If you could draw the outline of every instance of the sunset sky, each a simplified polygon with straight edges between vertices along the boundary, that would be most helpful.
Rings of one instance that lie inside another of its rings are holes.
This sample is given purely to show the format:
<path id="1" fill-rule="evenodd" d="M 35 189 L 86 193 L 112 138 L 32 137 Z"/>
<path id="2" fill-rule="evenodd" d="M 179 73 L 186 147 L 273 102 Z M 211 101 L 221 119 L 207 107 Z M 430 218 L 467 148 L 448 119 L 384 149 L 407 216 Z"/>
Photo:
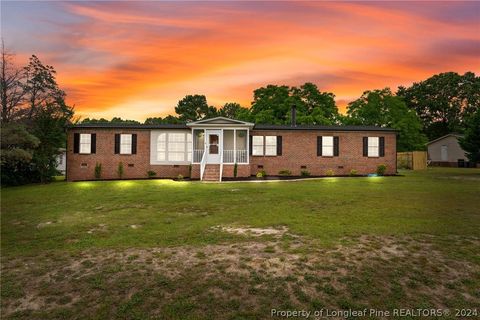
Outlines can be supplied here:
<path id="1" fill-rule="evenodd" d="M 364 90 L 411 84 L 437 73 L 449 71 L 480 73 L 480 2 L 281 2 L 185 1 L 169 2 L 151 1 L 51 2 L 1 1 L 2 36 L 8 49 L 17 54 L 16 63 L 26 64 L 29 56 L 35 53 L 44 63 L 54 66 L 58 73 L 58 82 L 67 93 L 69 103 L 75 105 L 77 114 L 83 117 L 119 117 L 142 120 L 147 117 L 174 114 L 175 103 L 188 94 L 206 94 L 209 104 L 219 107 L 226 102 L 237 102 L 250 107 L 253 89 L 270 84 L 300 85 L 312 81 L 323 91 L 333 92 L 342 110 L 346 103 L 360 96 Z"/>

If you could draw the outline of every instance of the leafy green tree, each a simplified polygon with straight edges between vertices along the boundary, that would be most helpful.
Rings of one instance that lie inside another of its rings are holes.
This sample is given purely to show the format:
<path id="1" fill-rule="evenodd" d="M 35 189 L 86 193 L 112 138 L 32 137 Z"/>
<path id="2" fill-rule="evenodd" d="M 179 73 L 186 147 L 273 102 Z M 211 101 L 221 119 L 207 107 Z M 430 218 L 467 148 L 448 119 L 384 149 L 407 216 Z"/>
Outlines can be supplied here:
<path id="1" fill-rule="evenodd" d="M 459 143 L 462 148 L 466 153 L 469 160 L 474 163 L 480 163 L 480 109 L 477 109 L 475 113 L 468 118 L 465 122 L 465 126 L 464 137 L 459 139 Z"/>
<path id="2" fill-rule="evenodd" d="M 42 63 L 37 56 L 33 55 L 29 59 L 29 64 L 24 68 L 26 76 L 26 81 L 24 85 L 25 94 L 28 106 L 27 104 L 25 117 L 30 120 L 34 117 L 36 112 L 48 104 L 64 105 L 66 95 L 64 91 L 60 89 L 56 81 L 56 72 L 53 67 Z"/>
<path id="3" fill-rule="evenodd" d="M 155 117 L 147 118 L 144 123 L 145 124 L 149 125 L 168 124 L 180 124 L 184 122 L 180 120 L 180 119 L 174 116 L 170 115 L 169 115 L 164 118 L 159 117 Z"/>
<path id="4" fill-rule="evenodd" d="M 398 130 L 397 151 L 404 151 L 423 150 L 427 141 L 426 137 L 422 132 L 422 128 L 420 120 L 414 111 L 407 108 L 401 97 L 393 95 L 389 87 L 382 90 L 366 91 L 360 98 L 350 103 L 347 109 L 347 116 L 345 119 L 345 124 L 364 125 L 368 125 L 393 128 Z"/>
<path id="5" fill-rule="evenodd" d="M 90 124 L 105 123 L 109 123 L 110 121 L 104 118 L 97 119 L 93 118 L 92 119 L 88 118 L 86 118 L 81 121 L 80 122 L 80 123 L 85 124 Z"/>
<path id="6" fill-rule="evenodd" d="M 30 182 L 29 181 L 30 164 L 32 160 L 34 151 L 40 143 L 37 137 L 29 133 L 23 125 L 11 122 L 2 125 L 1 136 L 1 173 L 2 185 L 16 185 Z"/>
<path id="7" fill-rule="evenodd" d="M 123 119 L 119 117 L 113 117 L 110 122 L 111 123 L 116 123 L 133 124 L 140 124 L 140 122 L 135 120 Z"/>
<path id="8" fill-rule="evenodd" d="M 180 100 L 175 108 L 175 112 L 179 115 L 179 119 L 186 122 L 195 121 L 206 118 L 210 118 L 217 115 L 217 109 L 211 106 L 208 106 L 206 98 L 204 95 L 187 95 L 181 100 Z"/>
<path id="9" fill-rule="evenodd" d="M 34 150 L 32 162 L 32 177 L 36 180 L 44 183 L 50 181 L 53 175 L 57 174 L 56 165 L 58 149 L 65 146 L 66 137 L 64 127 L 70 123 L 74 113 L 73 108 L 67 105 L 65 101 L 66 93 L 60 89 L 56 81 L 56 72 L 52 66 L 45 65 L 33 54 L 25 70 L 27 76 L 27 80 L 24 86 L 28 103 L 26 110 L 26 114 L 23 120 L 28 126 L 30 132 L 36 136 L 40 142 L 39 146 Z"/>
<path id="10" fill-rule="evenodd" d="M 57 161 L 57 156 L 59 153 L 59 148 L 65 145 L 66 138 L 65 127 L 69 122 L 73 114 L 73 110 L 68 107 L 49 103 L 44 107 L 37 110 L 31 129 L 33 134 L 39 139 L 40 143 L 38 147 L 34 150 L 32 162 L 34 166 L 33 174 L 37 180 L 43 183 L 50 182 L 53 176 L 58 174 L 56 169 Z"/>
<path id="11" fill-rule="evenodd" d="M 423 123 L 424 132 L 428 137 L 431 140 L 452 132 L 462 132 L 465 118 L 477 111 L 480 106 L 480 78 L 470 71 L 461 76 L 453 71 L 436 75 L 418 83 L 414 83 L 410 88 L 399 87 L 397 95 L 403 97 L 408 107 L 416 111 Z"/>
<path id="12" fill-rule="evenodd" d="M 339 118 L 338 110 L 335 104 L 333 93 L 320 92 L 315 84 L 311 83 L 306 83 L 299 87 L 294 87 L 270 85 L 254 90 L 254 100 L 252 104 L 251 113 L 256 123 L 280 124 L 287 124 L 291 123 L 291 108 L 294 104 L 297 109 L 297 124 L 322 124 L 324 125 L 337 123 Z"/>
<path id="13" fill-rule="evenodd" d="M 290 88 L 286 86 L 267 85 L 266 87 L 262 87 L 254 90 L 254 99 L 252 103 L 251 112 L 255 119 L 255 123 L 270 124 L 282 124 L 287 122 L 288 113 L 294 101 L 290 96 Z"/>
<path id="14" fill-rule="evenodd" d="M 123 118 L 118 117 L 114 117 L 110 120 L 108 120 L 104 118 L 97 119 L 93 118 L 92 119 L 88 118 L 83 119 L 80 123 L 85 124 L 90 124 L 109 123 L 115 123 L 134 124 L 140 124 L 140 122 L 135 120 L 121 119 Z"/>
<path id="15" fill-rule="evenodd" d="M 332 93 L 324 92 L 320 92 L 317 86 L 312 83 L 306 83 L 299 88 L 292 87 L 291 92 L 294 97 L 298 96 L 301 101 L 297 104 L 297 108 L 300 113 L 296 123 L 303 124 L 301 123 L 310 124 L 319 124 L 328 125 L 336 123 L 338 116 L 338 109 L 335 104 L 335 95 Z M 303 121 L 302 116 L 306 117 Z"/>
<path id="16" fill-rule="evenodd" d="M 243 113 L 248 112 L 248 109 L 241 106 L 240 104 L 236 103 L 227 103 L 219 110 L 218 115 L 233 119 L 238 119 L 239 116 Z"/>
<path id="17" fill-rule="evenodd" d="M 12 124 L 15 129 L 4 131 L 11 134 L 13 139 L 18 139 L 17 144 L 7 143 L 2 153 L 2 177 L 6 177 L 1 184 L 15 184 L 31 182 L 48 182 L 56 172 L 56 158 L 59 148 L 65 147 L 65 125 L 70 124 L 74 113 L 72 108 L 65 103 L 65 92 L 60 89 L 56 81 L 56 72 L 52 66 L 44 65 L 36 56 L 32 55 L 27 66 L 22 70 L 22 76 L 17 76 L 15 84 L 10 83 L 9 90 L 4 90 L 4 84 L 11 80 L 11 72 L 5 65 L 9 60 L 4 57 L 2 61 L 2 67 L 5 71 L 0 78 L 2 98 L 8 102 L 5 109 L 2 101 L 2 126 L 7 123 Z M 3 57 L 6 51 L 2 47 Z M 22 90 L 21 94 L 16 90 Z M 8 136 L 4 140 L 9 141 Z M 17 177 L 9 179 L 13 175 Z M 20 147 L 11 147 L 16 145 Z"/>

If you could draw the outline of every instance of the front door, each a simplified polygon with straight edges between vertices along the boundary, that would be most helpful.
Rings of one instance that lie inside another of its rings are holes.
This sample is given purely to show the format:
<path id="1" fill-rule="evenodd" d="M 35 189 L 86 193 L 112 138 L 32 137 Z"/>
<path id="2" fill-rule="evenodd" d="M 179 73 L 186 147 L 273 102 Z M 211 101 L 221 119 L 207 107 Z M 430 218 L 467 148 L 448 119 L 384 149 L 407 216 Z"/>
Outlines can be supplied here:
<path id="1" fill-rule="evenodd" d="M 206 163 L 220 163 L 220 156 L 222 151 L 221 148 L 221 130 L 207 130 L 207 138 L 206 143 L 207 141 L 206 150 L 207 154 Z"/>
<path id="2" fill-rule="evenodd" d="M 448 161 L 448 149 L 447 145 L 442 145 L 441 148 L 441 161 L 446 161 L 444 162 Z"/>

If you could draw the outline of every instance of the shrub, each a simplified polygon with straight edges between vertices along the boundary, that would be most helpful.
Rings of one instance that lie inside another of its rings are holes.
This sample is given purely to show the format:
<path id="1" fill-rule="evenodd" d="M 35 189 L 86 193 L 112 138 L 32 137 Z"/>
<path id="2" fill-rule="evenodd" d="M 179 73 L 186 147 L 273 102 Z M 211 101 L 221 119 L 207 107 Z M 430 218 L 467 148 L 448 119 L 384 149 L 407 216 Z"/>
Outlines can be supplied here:
<path id="1" fill-rule="evenodd" d="M 266 172 L 264 170 L 260 170 L 262 171 L 257 172 L 256 177 L 260 179 L 263 178 L 267 176 Z"/>
<path id="2" fill-rule="evenodd" d="M 151 170 L 147 171 L 147 174 L 148 178 L 152 178 L 156 176 L 156 172 L 154 171 Z"/>
<path id="3" fill-rule="evenodd" d="M 119 178 L 122 178 L 124 173 L 124 169 L 123 164 L 122 162 L 119 162 L 117 169 L 117 174 Z"/>
<path id="4" fill-rule="evenodd" d="M 330 170 L 327 170 L 326 175 L 329 176 L 333 176 L 334 175 L 334 171 L 332 169 L 328 169 Z"/>
<path id="5" fill-rule="evenodd" d="M 310 176 L 311 175 L 309 171 L 304 169 L 305 170 L 301 170 L 301 176 L 306 177 Z"/>
<path id="6" fill-rule="evenodd" d="M 350 176 L 357 176 L 358 175 L 358 171 L 354 169 L 351 169 L 350 172 Z"/>
<path id="7" fill-rule="evenodd" d="M 377 168 L 376 173 L 381 176 L 384 175 L 385 171 L 386 171 L 387 167 L 385 164 L 381 164 L 377 166 Z"/>
<path id="8" fill-rule="evenodd" d="M 184 176 L 181 174 L 180 173 L 177 177 L 177 181 L 178 180 L 180 181 L 184 179 Z"/>
<path id="9" fill-rule="evenodd" d="M 236 179 L 238 172 L 238 167 L 237 163 L 234 164 L 233 173 L 233 174 Z"/>
<path id="10" fill-rule="evenodd" d="M 281 176 L 289 176 L 291 175 L 291 171 L 287 169 L 283 169 L 281 170 L 277 173 Z"/>
<path id="11" fill-rule="evenodd" d="M 99 179 L 101 178 L 102 166 L 101 164 L 97 162 L 94 169 L 94 173 L 95 179 Z"/>
<path id="12" fill-rule="evenodd" d="M 190 163 L 189 168 L 189 176 L 191 179 L 192 173 L 192 166 Z"/>

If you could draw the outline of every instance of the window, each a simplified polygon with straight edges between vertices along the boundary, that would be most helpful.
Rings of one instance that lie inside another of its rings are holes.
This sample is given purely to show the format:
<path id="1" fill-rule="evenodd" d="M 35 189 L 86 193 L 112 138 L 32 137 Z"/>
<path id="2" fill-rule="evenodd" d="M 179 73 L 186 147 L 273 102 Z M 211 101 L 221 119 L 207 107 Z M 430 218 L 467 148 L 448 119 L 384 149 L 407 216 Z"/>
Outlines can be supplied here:
<path id="1" fill-rule="evenodd" d="M 79 152 L 83 154 L 90 154 L 91 152 L 91 134 L 80 134 L 80 148 Z"/>
<path id="2" fill-rule="evenodd" d="M 157 160 L 160 161 L 166 161 L 166 138 L 167 134 L 166 133 L 162 133 L 158 136 L 157 141 Z"/>
<path id="3" fill-rule="evenodd" d="M 131 154 L 132 152 L 132 135 L 130 134 L 121 134 L 120 137 L 120 154 Z"/>
<path id="4" fill-rule="evenodd" d="M 275 136 L 266 136 L 265 139 L 265 155 L 270 156 L 276 156 L 277 154 L 277 137 Z"/>
<path id="5" fill-rule="evenodd" d="M 368 157 L 378 157 L 379 155 L 379 138 L 377 137 L 368 137 Z"/>
<path id="6" fill-rule="evenodd" d="M 166 162 L 184 162 L 191 161 L 192 143 L 192 137 L 191 133 L 179 132 L 162 132 L 158 134 L 156 141 L 156 159 L 152 159 L 153 161 Z"/>
<path id="7" fill-rule="evenodd" d="M 322 139 L 322 156 L 334 156 L 334 140 L 333 136 L 323 136 Z"/>
<path id="8" fill-rule="evenodd" d="M 263 150 L 264 144 L 263 146 L 264 141 L 264 137 L 262 136 L 253 136 L 252 139 L 252 155 L 257 156 L 261 156 L 264 154 Z"/>
<path id="9" fill-rule="evenodd" d="M 168 145 L 167 160 L 170 161 L 185 161 L 186 135 L 183 133 L 169 133 L 168 136 Z"/>

